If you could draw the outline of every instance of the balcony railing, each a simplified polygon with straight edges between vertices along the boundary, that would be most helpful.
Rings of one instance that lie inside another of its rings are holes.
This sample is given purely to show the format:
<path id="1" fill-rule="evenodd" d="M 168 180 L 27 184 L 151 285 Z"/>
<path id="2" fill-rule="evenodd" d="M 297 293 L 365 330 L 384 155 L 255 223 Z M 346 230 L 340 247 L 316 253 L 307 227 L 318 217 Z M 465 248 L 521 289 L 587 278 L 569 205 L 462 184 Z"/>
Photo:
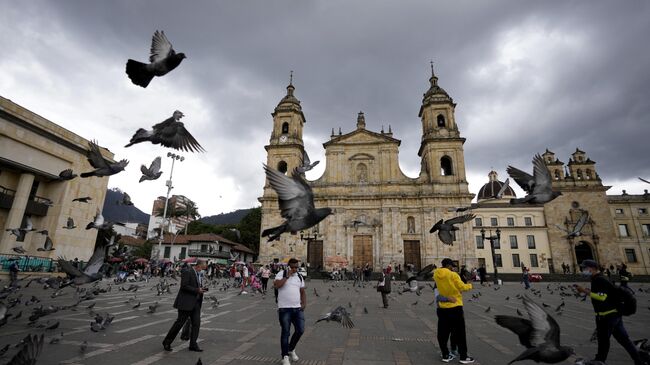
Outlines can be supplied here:
<path id="1" fill-rule="evenodd" d="M 26 207 L 25 214 L 39 216 L 46 216 L 48 211 L 50 200 L 42 197 L 34 196 L 33 200 L 29 200 Z"/>
<path id="2" fill-rule="evenodd" d="M 11 189 L 6 188 L 2 186 L 0 186 L 0 209 L 11 209 L 16 191 Z"/>
<path id="3" fill-rule="evenodd" d="M 220 251 L 215 251 L 211 252 L 207 250 L 204 251 L 200 250 L 189 250 L 188 252 L 188 256 L 193 257 L 203 257 L 218 258 L 222 258 L 226 259 L 230 258 L 230 254 L 227 252 L 223 251 L 219 252 Z"/>

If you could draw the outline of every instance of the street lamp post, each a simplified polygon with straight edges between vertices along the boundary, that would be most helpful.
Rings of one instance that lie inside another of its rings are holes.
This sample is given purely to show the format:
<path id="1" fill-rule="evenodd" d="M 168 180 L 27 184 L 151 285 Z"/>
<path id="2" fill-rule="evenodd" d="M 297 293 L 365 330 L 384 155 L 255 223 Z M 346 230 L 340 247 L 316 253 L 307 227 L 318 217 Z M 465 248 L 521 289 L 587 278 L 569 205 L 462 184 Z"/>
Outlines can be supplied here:
<path id="1" fill-rule="evenodd" d="M 158 246 L 158 250 L 157 257 L 160 257 L 162 250 L 162 246 L 164 227 L 166 219 L 169 197 L 170 193 L 173 188 L 172 181 L 174 165 L 175 161 L 178 160 L 181 162 L 184 161 L 184 157 L 170 152 L 166 156 L 172 158 L 172 164 L 170 172 L 170 178 L 166 181 L 167 191 L 164 208 L 163 215 L 160 227 L 159 241 Z"/>
<path id="2" fill-rule="evenodd" d="M 494 284 L 498 284 L 498 272 L 496 262 L 495 249 L 494 245 L 495 241 L 500 243 L 500 237 L 501 233 L 500 229 L 496 229 L 496 236 L 492 235 L 492 233 L 490 230 L 490 236 L 486 237 L 485 233 L 486 233 L 485 229 L 481 229 L 481 237 L 483 241 L 489 240 L 490 244 L 490 248 L 492 257 L 492 261 L 494 269 Z"/>

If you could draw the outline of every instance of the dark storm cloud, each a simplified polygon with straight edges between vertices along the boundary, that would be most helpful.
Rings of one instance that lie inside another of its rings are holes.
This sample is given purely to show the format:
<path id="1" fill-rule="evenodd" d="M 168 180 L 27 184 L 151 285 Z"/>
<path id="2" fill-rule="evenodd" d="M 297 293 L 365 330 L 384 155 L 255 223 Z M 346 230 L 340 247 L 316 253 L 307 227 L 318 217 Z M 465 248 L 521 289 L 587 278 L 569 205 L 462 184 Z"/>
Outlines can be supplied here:
<path id="1" fill-rule="evenodd" d="M 145 61 L 153 29 L 163 29 L 177 50 L 185 52 L 189 58 L 170 76 L 170 93 L 191 93 L 205 110 L 203 117 L 188 114 L 191 131 L 200 135 L 215 174 L 230 181 L 240 192 L 234 207 L 254 205 L 264 180 L 261 168 L 272 123 L 271 112 L 285 93 L 289 71 L 294 69 L 294 85 L 307 119 L 305 138 L 312 160 L 325 158 L 321 144 L 328 140 L 332 129 L 353 130 L 359 109 L 365 112 L 368 129 L 378 131 L 391 125 L 395 137 L 402 140 L 400 163 L 411 177 L 419 172 L 418 148 L 422 129 L 417 115 L 423 94 L 428 88 L 429 60 L 433 59 L 440 84 L 457 102 L 456 118 L 466 142 L 465 157 L 469 175 L 482 177 L 477 181 L 470 181 L 477 190 L 492 166 L 503 174 L 507 165 L 529 166 L 533 155 L 549 147 L 565 162 L 577 146 L 588 153 L 604 181 L 628 182 L 640 175 L 650 177 L 650 167 L 646 164 L 650 86 L 650 50 L 644 45 L 650 32 L 648 3 L 576 2 L 541 2 L 533 4 L 513 1 L 469 2 L 433 2 L 332 1 L 310 2 L 280 1 L 194 2 L 189 5 L 174 2 L 144 1 L 98 2 L 68 1 L 62 2 L 20 3 L 21 11 L 29 14 L 34 33 L 47 33 L 47 29 L 39 29 L 39 17 L 58 25 L 70 39 L 71 46 L 87 50 L 114 67 L 120 82 L 126 77 L 121 70 L 127 57 Z M 51 70 L 71 72 L 70 59 L 52 60 Z M 212 197 L 203 204 L 210 213 L 222 209 Z M 23 51 L 39 58 L 48 56 L 42 49 Z M 153 123 L 162 117 L 157 113 L 148 119 Z"/>

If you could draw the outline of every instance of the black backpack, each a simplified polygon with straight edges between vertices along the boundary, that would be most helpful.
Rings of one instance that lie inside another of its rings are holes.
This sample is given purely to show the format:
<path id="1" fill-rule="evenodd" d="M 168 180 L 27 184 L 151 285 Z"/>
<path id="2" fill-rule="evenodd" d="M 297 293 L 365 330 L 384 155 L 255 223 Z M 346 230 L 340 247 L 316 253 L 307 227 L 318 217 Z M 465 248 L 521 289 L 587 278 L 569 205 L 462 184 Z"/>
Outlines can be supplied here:
<path id="1" fill-rule="evenodd" d="M 615 297 L 617 310 L 620 314 L 624 316 L 628 316 L 632 315 L 636 313 L 637 305 L 637 301 L 631 289 L 627 287 L 620 286 L 616 286 L 616 293 Z"/>

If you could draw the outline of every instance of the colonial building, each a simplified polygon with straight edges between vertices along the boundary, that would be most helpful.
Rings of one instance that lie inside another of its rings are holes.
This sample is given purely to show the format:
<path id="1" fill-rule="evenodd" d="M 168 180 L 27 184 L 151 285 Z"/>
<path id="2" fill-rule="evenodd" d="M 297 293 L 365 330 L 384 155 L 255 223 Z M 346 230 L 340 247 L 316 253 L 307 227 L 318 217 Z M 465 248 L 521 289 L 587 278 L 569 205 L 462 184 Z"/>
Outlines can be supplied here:
<path id="1" fill-rule="evenodd" d="M 549 243 L 546 222 L 544 214 L 544 207 L 540 205 L 510 205 L 509 200 L 516 197 L 514 190 L 508 187 L 501 199 L 494 199 L 495 194 L 502 188 L 504 182 L 498 180 L 498 175 L 494 170 L 488 174 L 489 180 L 479 191 L 477 197 L 477 203 L 472 204 L 472 211 L 476 216 L 473 223 L 473 231 L 479 267 L 484 264 L 488 272 L 493 272 L 495 262 L 499 272 L 510 273 L 516 273 L 521 272 L 521 266 L 524 265 L 529 268 L 531 273 L 547 273 L 555 271 Z M 485 237 L 496 236 L 498 231 L 501 240 L 494 240 L 495 248 L 494 264 L 491 250 L 490 243 Z"/>
<path id="2" fill-rule="evenodd" d="M 231 241 L 219 235 L 212 233 L 192 235 L 177 235 L 166 234 L 162 243 L 163 258 L 173 260 L 181 260 L 190 257 L 203 258 L 211 262 L 227 265 L 230 261 L 231 257 L 236 256 L 236 261 L 240 261 L 249 263 L 255 261 L 257 255 L 254 251 L 239 243 Z"/>
<path id="3" fill-rule="evenodd" d="M 11 254 L 14 247 L 22 246 L 29 256 L 80 258 L 83 262 L 90 257 L 94 249 L 97 231 L 84 229 L 87 223 L 92 221 L 98 209 L 103 207 L 109 177 L 76 178 L 66 181 L 60 180 L 58 175 L 62 170 L 71 169 L 77 174 L 92 169 L 85 157 L 90 141 L 0 96 L 0 229 L 0 254 Z M 12 235 L 7 229 L 23 227 L 28 216 L 36 230 L 48 230 L 54 245 L 55 251 L 43 252 L 36 251 L 45 243 L 45 236 L 34 232 L 28 233 L 22 239 Z M 89 204 L 72 202 L 73 198 L 86 196 L 93 198 Z M 68 217 L 73 219 L 77 228 L 65 229 Z M 114 154 L 102 148 L 101 152 L 105 158 L 112 159 Z"/>
<path id="4" fill-rule="evenodd" d="M 332 133 L 330 140 L 324 143 L 326 170 L 320 178 L 308 182 L 314 190 L 316 207 L 331 207 L 335 213 L 301 236 L 286 234 L 273 244 L 269 244 L 261 237 L 260 261 L 281 260 L 289 256 L 295 256 L 309 263 L 312 268 L 322 267 L 330 268 L 344 261 L 353 266 L 369 264 L 376 268 L 392 264 L 412 263 L 417 267 L 439 262 L 443 257 L 454 257 L 473 267 L 478 263 L 470 221 L 463 224 L 457 232 L 453 246 L 443 245 L 437 235 L 428 232 L 438 219 L 448 219 L 457 215 L 451 208 L 469 205 L 473 197 L 469 192 L 465 172 L 463 145 L 466 140 L 462 137 L 454 114 L 456 105 L 446 91 L 438 85 L 438 78 L 432 73 L 429 88 L 424 95 L 418 115 L 422 130 L 421 143 L 418 154 L 421 159 L 421 170 L 418 177 L 412 178 L 403 174 L 398 159 L 400 140 L 395 138 L 391 130 L 376 132 L 367 128 L 364 112 L 357 113 L 356 128 L 349 132 Z M 272 114 L 273 122 L 269 143 L 265 148 L 267 152 L 267 165 L 288 174 L 300 164 L 304 150 L 303 130 L 308 123 L 300 103 L 294 94 L 295 87 L 290 83 L 286 95 L 279 103 Z M 262 204 L 262 229 L 275 226 L 282 222 L 275 193 L 266 182 L 263 195 L 259 200 Z"/>
<path id="5" fill-rule="evenodd" d="M 438 84 L 438 78 L 432 74 L 429 88 L 424 95 L 419 113 L 422 129 L 420 150 L 421 170 L 417 178 L 406 177 L 401 171 L 398 160 L 400 141 L 394 137 L 391 130 L 376 132 L 367 129 L 364 112 L 358 112 L 355 129 L 347 133 L 332 131 L 329 141 L 325 142 L 326 169 L 322 176 L 308 183 L 313 189 L 316 207 L 331 207 L 335 212 L 316 227 L 296 235 L 286 234 L 270 245 L 260 238 L 260 261 L 282 260 L 292 256 L 305 261 L 313 268 L 351 267 L 368 263 L 377 268 L 392 264 L 415 264 L 418 268 L 450 256 L 471 268 L 484 264 L 490 273 L 494 269 L 490 243 L 482 237 L 495 236 L 498 229 L 501 237 L 496 244 L 494 259 L 500 272 L 519 273 L 523 263 L 534 273 L 562 272 L 560 267 L 566 263 L 574 272 L 582 260 L 592 258 L 606 266 L 626 264 L 633 273 L 650 275 L 650 197 L 648 193 L 641 195 L 606 195 L 610 187 L 603 185 L 595 164 L 584 151 L 576 149 L 566 165 L 548 150 L 542 155 L 553 179 L 553 189 L 564 194 L 545 205 L 512 205 L 508 202 L 516 193 L 508 188 L 502 200 L 492 199 L 503 184 L 494 171 L 490 172 L 488 182 L 479 190 L 477 202 L 463 213 L 457 213 L 456 207 L 469 207 L 473 196 L 468 190 L 465 172 L 462 137 L 454 114 L 456 103 Z M 267 150 L 267 165 L 288 174 L 301 162 L 304 149 L 302 137 L 307 120 L 290 82 L 286 93 L 273 112 L 273 125 Z M 443 245 L 436 235 L 427 231 L 437 221 L 470 212 L 476 214 L 474 221 L 460 226 L 453 246 Z M 275 193 L 266 182 L 263 195 L 259 200 L 262 204 L 262 230 L 282 223 Z M 585 212 L 590 217 L 579 236 L 568 238 L 567 233 Z"/>

